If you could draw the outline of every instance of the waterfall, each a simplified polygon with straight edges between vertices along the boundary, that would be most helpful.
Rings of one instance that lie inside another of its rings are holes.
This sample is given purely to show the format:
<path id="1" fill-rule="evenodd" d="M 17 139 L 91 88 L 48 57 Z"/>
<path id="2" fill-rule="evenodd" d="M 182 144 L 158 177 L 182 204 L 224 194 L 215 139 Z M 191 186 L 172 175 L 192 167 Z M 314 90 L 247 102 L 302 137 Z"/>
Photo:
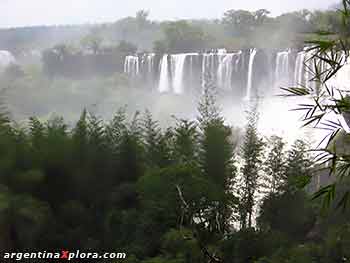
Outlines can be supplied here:
<path id="1" fill-rule="evenodd" d="M 158 88 L 159 92 L 168 92 L 170 89 L 170 82 L 168 64 L 168 56 L 166 53 L 162 58 L 160 64 L 160 71 L 159 86 Z"/>
<path id="2" fill-rule="evenodd" d="M 191 84 L 192 86 L 192 82 L 194 78 L 193 73 L 194 75 L 193 65 L 194 67 L 193 60 L 193 56 L 190 56 L 190 71 L 189 75 L 190 73 L 190 78 L 189 79 L 191 80 Z"/>
<path id="3" fill-rule="evenodd" d="M 201 83 L 202 81 L 201 86 L 203 91 L 204 91 L 206 84 L 206 76 L 205 72 L 206 68 L 206 60 L 207 54 L 203 54 L 202 60 L 201 79 Z"/>
<path id="4" fill-rule="evenodd" d="M 210 54 L 203 54 L 202 61 L 202 86 L 203 92 L 206 87 L 207 79 L 207 72 L 208 64 L 210 64 L 210 59 L 209 61 Z"/>
<path id="5" fill-rule="evenodd" d="M 279 88 L 280 85 L 288 85 L 290 84 L 289 67 L 289 59 L 290 51 L 288 50 L 289 51 L 278 52 L 276 58 L 275 78 L 275 86 Z"/>
<path id="6" fill-rule="evenodd" d="M 286 50 L 272 54 L 263 50 L 258 62 L 257 59 L 257 49 L 252 49 L 247 53 L 241 51 L 231 52 L 224 50 L 217 50 L 202 54 L 195 53 L 169 54 L 159 58 L 154 53 L 145 54 L 138 56 L 126 56 L 124 63 L 124 71 L 131 77 L 135 78 L 137 84 L 156 89 L 161 92 L 171 92 L 177 94 L 182 94 L 190 90 L 186 86 L 193 88 L 195 90 L 207 88 L 208 81 L 220 89 L 234 92 L 234 98 L 238 98 L 243 92 L 245 99 L 251 99 L 253 95 L 252 93 L 255 88 L 254 84 L 259 84 L 259 88 L 264 90 L 270 87 L 296 85 L 305 85 L 310 88 L 317 90 L 318 84 L 314 81 L 309 82 L 312 75 L 310 71 L 314 72 L 315 61 L 322 70 L 327 69 L 320 59 L 311 60 L 312 53 L 306 52 L 306 50 L 297 53 L 290 50 Z M 1 57 L 4 52 L 0 52 Z M 235 91 L 232 90 L 234 85 Z"/>
<path id="7" fill-rule="evenodd" d="M 216 53 L 211 53 L 210 56 L 210 62 L 209 60 L 210 66 L 210 71 L 212 78 L 214 78 L 216 71 L 216 62 L 215 64 L 217 55 Z M 213 79 L 212 79 L 213 81 L 215 80 Z"/>
<path id="8" fill-rule="evenodd" d="M 256 49 L 251 49 L 250 54 L 248 70 L 247 90 L 245 99 L 248 100 L 250 100 L 251 96 L 251 91 L 253 79 L 253 71 L 254 61 L 257 51 Z"/>
<path id="9" fill-rule="evenodd" d="M 242 51 L 239 51 L 237 54 L 237 58 L 235 64 L 235 71 L 238 72 L 239 72 L 239 66 L 240 62 L 242 64 L 244 63 L 243 58 L 244 58 L 242 54 Z"/>
<path id="10" fill-rule="evenodd" d="M 174 93 L 179 94 L 183 93 L 183 85 L 184 69 L 186 58 L 186 57 L 191 54 L 178 54 L 174 55 L 171 55 L 171 60 L 172 80 L 172 85 Z"/>
<path id="11" fill-rule="evenodd" d="M 303 77 L 304 67 L 305 53 L 306 52 L 302 51 L 298 53 L 297 56 L 295 64 L 294 77 L 294 84 L 295 86 L 302 85 L 303 83 Z"/>
<path id="12" fill-rule="evenodd" d="M 151 73 L 153 72 L 154 64 L 154 60 L 155 54 L 153 53 L 149 54 L 146 57 L 146 72 Z"/>
<path id="13" fill-rule="evenodd" d="M 228 53 L 230 54 L 223 55 L 219 55 L 219 64 L 217 72 L 218 87 L 220 87 L 224 89 L 229 90 L 231 89 L 232 80 L 232 76 L 233 70 L 237 71 L 238 66 L 237 61 L 239 61 L 237 57 L 238 53 Z M 235 57 L 236 59 L 234 68 L 233 62 Z"/>
<path id="14" fill-rule="evenodd" d="M 129 75 L 134 76 L 138 75 L 140 70 L 139 59 L 139 57 L 137 56 L 126 56 L 124 66 L 124 72 Z"/>
<path id="15" fill-rule="evenodd" d="M 205 53 L 204 55 L 203 53 L 202 68 L 202 90 L 204 90 L 207 83 L 207 80 L 214 81 L 213 77 L 214 78 L 217 72 L 216 71 L 216 65 L 215 61 L 217 54 L 215 53 Z"/>
<path id="16" fill-rule="evenodd" d="M 16 61 L 13 55 L 8 51 L 4 50 L 0 50 L 0 68 L 3 67 L 5 67 L 11 64 L 17 63 L 16 62 Z"/>

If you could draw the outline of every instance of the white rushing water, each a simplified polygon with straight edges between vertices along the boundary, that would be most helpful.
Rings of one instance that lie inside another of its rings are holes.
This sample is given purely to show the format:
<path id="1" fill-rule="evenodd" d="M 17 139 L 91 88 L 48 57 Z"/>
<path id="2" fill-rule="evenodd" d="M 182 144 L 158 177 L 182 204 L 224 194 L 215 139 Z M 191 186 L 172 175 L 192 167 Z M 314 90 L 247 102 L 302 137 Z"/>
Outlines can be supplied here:
<path id="1" fill-rule="evenodd" d="M 294 85 L 296 86 L 305 84 L 304 83 L 303 79 L 304 75 L 304 67 L 305 53 L 306 52 L 302 51 L 297 54 L 297 55 L 294 72 Z"/>
<path id="2" fill-rule="evenodd" d="M 174 55 L 171 55 L 171 59 L 172 79 L 172 84 L 173 90 L 175 94 L 182 94 L 184 85 L 183 84 L 184 73 L 184 69 L 186 58 L 189 54 L 178 54 Z"/>
<path id="3" fill-rule="evenodd" d="M 170 90 L 170 82 L 169 73 L 168 60 L 168 56 L 166 53 L 162 58 L 160 64 L 160 75 L 158 89 L 159 92 L 169 92 Z"/>
<path id="4" fill-rule="evenodd" d="M 237 72 L 238 68 L 238 64 L 239 60 L 238 56 L 240 56 L 240 53 L 231 53 L 220 56 L 219 57 L 219 64 L 217 72 L 217 77 L 218 87 L 227 90 L 231 90 L 232 80 L 232 76 L 234 71 Z"/>
<path id="5" fill-rule="evenodd" d="M 244 65 L 244 57 L 242 51 L 238 51 L 240 52 L 237 52 L 237 58 L 235 62 L 235 70 L 237 73 L 240 69 L 240 66 L 239 68 L 240 64 L 242 68 Z"/>
<path id="6" fill-rule="evenodd" d="M 251 49 L 250 54 L 248 69 L 248 72 L 247 87 L 245 100 L 250 100 L 251 96 L 251 91 L 253 82 L 253 78 L 254 60 L 257 53 L 257 50 L 255 49 Z"/>
<path id="7" fill-rule="evenodd" d="M 299 52 L 290 50 L 279 51 L 269 56 L 262 50 L 262 56 L 257 56 L 258 49 L 251 49 L 247 55 L 244 51 L 228 52 L 224 50 L 218 50 L 203 54 L 193 53 L 166 55 L 160 58 L 158 72 L 154 54 L 145 55 L 143 61 L 139 66 L 136 57 L 126 57 L 125 71 L 132 75 L 140 72 L 142 77 L 155 76 L 154 83 L 158 83 L 158 92 L 171 92 L 177 94 L 188 94 L 193 87 L 199 90 L 205 88 L 217 88 L 224 91 L 218 101 L 227 103 L 222 110 L 227 121 L 236 125 L 244 125 L 244 112 L 247 101 L 254 102 L 253 90 L 263 95 L 259 101 L 259 110 L 260 114 L 259 129 L 265 135 L 274 134 L 284 137 L 288 142 L 305 137 L 305 130 L 301 128 L 302 124 L 300 120 L 302 113 L 291 110 L 301 103 L 311 103 L 305 98 L 283 98 L 276 96 L 276 85 L 280 92 L 280 87 L 305 85 L 311 88 L 317 87 L 316 82 L 310 81 L 314 71 L 314 62 L 309 59 L 311 54 L 304 50 Z M 350 89 L 350 65 L 347 65 L 327 83 L 340 89 Z M 320 136 L 317 132 L 313 131 L 311 138 L 317 141 Z M 228 96 L 227 90 L 232 92 L 232 97 Z M 213 87 L 207 86 L 208 82 L 213 83 Z M 269 89 L 267 93 L 263 93 L 265 89 Z M 230 99 L 234 98 L 231 105 Z M 317 59 L 315 63 L 321 63 Z"/>
<path id="8" fill-rule="evenodd" d="M 8 51 L 4 50 L 0 50 L 0 68 L 3 68 L 10 65 L 11 64 L 17 63 L 16 62 L 16 60 L 12 54 Z"/>
<path id="9" fill-rule="evenodd" d="M 157 83 L 159 92 L 172 92 L 176 94 L 182 94 L 192 90 L 203 90 L 207 83 L 210 82 L 212 86 L 206 88 L 216 88 L 219 90 L 232 91 L 234 99 L 239 99 L 235 94 L 232 87 L 234 87 L 240 97 L 244 92 L 243 100 L 249 100 L 253 96 L 252 91 L 253 87 L 260 94 L 272 94 L 276 95 L 276 90 L 280 91 L 281 87 L 299 86 L 301 85 L 310 88 L 317 88 L 317 83 L 311 79 L 315 70 L 314 62 L 310 60 L 311 54 L 305 50 L 298 52 L 290 50 L 286 50 L 275 53 L 275 56 L 260 56 L 258 61 L 256 57 L 257 49 L 250 49 L 248 57 L 250 58 L 245 62 L 246 53 L 241 51 L 235 52 L 228 52 L 224 49 L 214 50 L 208 53 L 189 53 L 165 55 L 158 61 L 156 55 L 152 53 L 141 56 L 126 56 L 124 66 L 124 72 L 132 77 L 136 77 L 139 81 L 152 87 Z M 316 59 L 316 63 L 324 68 L 321 62 Z M 8 57 L 8 54 L 1 52 L 2 57 Z M 273 57 L 276 62 L 271 62 Z"/>
<path id="10" fill-rule="evenodd" d="M 141 66 L 146 67 L 145 72 L 150 73 L 152 73 L 154 68 L 154 64 L 155 54 L 153 53 L 149 53 L 151 54 L 145 54 L 142 62 L 144 63 L 142 63 L 143 65 Z"/>
<path id="11" fill-rule="evenodd" d="M 286 51 L 280 52 L 278 52 L 276 58 L 275 78 L 275 85 L 278 89 L 282 86 L 287 86 L 292 83 L 290 83 L 290 77 L 289 62 L 290 50 Z"/>
<path id="12" fill-rule="evenodd" d="M 202 90 L 204 90 L 206 85 L 207 85 L 208 79 L 213 80 L 214 76 L 213 72 L 215 71 L 215 53 L 205 53 L 204 55 L 203 53 L 202 64 Z"/>
<path id="13" fill-rule="evenodd" d="M 124 72 L 131 76 L 136 76 L 139 74 L 140 70 L 139 65 L 140 67 L 139 58 L 138 56 L 126 56 L 124 66 Z"/>

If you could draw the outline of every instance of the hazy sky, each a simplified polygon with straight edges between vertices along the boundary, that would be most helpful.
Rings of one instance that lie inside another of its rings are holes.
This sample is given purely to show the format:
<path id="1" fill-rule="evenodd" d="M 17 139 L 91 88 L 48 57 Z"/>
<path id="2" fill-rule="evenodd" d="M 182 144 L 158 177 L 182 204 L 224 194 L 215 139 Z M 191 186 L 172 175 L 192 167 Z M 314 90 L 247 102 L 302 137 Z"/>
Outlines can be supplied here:
<path id="1" fill-rule="evenodd" d="M 340 1 L 334 0 L 0 0 L 0 27 L 24 26 L 31 25 L 58 24 L 72 24 L 92 22 L 101 22 L 114 21 L 122 17 L 134 15 L 138 9 L 145 9 L 150 11 L 152 19 L 162 20 L 165 19 L 190 18 L 217 18 L 221 17 L 224 11 L 230 9 L 241 9 L 254 10 L 262 8 L 270 10 L 274 16 L 283 12 L 296 10 L 305 8 L 310 9 L 315 9 L 326 8 L 334 3 Z"/>

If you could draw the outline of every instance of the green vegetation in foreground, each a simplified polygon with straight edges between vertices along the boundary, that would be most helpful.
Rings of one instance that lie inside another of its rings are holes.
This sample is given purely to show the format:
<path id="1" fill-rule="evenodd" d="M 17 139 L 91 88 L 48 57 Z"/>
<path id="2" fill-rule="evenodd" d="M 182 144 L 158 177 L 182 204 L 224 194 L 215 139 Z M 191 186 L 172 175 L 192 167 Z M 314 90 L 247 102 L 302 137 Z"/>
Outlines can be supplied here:
<path id="1" fill-rule="evenodd" d="M 199 106 L 199 116 L 197 120 L 178 120 L 176 125 L 162 131 L 148 111 L 141 118 L 137 113 L 131 121 L 127 121 L 124 110 L 118 111 L 111 122 L 105 123 L 99 118 L 84 111 L 74 127 L 70 130 L 61 118 L 53 118 L 46 122 L 31 117 L 27 126 L 20 127 L 1 114 L 0 125 L 0 251 L 30 250 L 53 250 L 60 248 L 106 251 L 126 251 L 131 262 L 294 262 L 338 262 L 348 256 L 350 235 L 348 221 L 350 215 L 333 212 L 326 216 L 318 214 L 319 208 L 300 187 L 310 176 L 312 164 L 305 150 L 306 144 L 299 140 L 288 150 L 281 138 L 262 139 L 256 130 L 257 114 L 253 111 L 249 116 L 245 134 L 242 139 L 231 127 L 226 125 L 215 105 L 213 97 L 207 92 Z M 263 192 L 264 198 L 258 198 Z"/>

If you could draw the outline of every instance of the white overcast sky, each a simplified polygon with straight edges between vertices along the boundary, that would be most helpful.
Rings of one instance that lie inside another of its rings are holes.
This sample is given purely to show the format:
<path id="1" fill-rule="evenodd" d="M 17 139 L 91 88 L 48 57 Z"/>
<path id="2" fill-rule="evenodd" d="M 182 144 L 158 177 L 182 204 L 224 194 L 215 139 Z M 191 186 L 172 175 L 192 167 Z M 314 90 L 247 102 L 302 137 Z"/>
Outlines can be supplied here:
<path id="1" fill-rule="evenodd" d="M 292 11 L 300 9 L 324 9 L 339 1 L 335 0 L 0 0 L 0 27 L 7 27 L 37 25 L 68 24 L 75 24 L 114 21 L 122 17 L 134 15 L 138 10 L 143 9 L 150 10 L 151 18 L 157 20 L 187 18 L 220 18 L 225 10 L 232 9 L 237 9 L 256 10 L 262 8 L 270 10 L 274 16 L 287 11 Z"/>

